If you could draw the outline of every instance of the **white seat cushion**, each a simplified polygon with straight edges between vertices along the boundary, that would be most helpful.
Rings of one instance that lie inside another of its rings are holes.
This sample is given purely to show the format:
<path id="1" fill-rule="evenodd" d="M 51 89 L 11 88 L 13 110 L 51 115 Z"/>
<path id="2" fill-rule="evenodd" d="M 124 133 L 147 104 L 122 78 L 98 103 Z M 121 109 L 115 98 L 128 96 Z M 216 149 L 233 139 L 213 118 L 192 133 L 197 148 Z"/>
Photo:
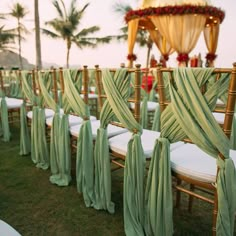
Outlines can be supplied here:
<path id="1" fill-rule="evenodd" d="M 5 98 L 8 109 L 20 108 L 23 103 L 23 99 L 12 98 L 6 97 Z M 0 101 L 1 103 L 1 99 L 0 97 Z"/>
<path id="2" fill-rule="evenodd" d="M 109 145 L 111 150 L 124 156 L 126 156 L 128 143 L 132 136 L 132 133 L 130 132 L 126 132 L 128 133 L 121 134 L 109 139 Z M 144 129 L 141 138 L 142 145 L 144 152 L 144 154 L 146 158 L 151 158 L 151 157 L 154 147 L 157 138 L 158 139 L 160 135 L 160 132 L 153 131 Z M 183 142 L 179 142 L 177 143 L 171 144 L 171 150 L 173 150 L 179 146 L 179 145 L 183 145 Z"/>
<path id="3" fill-rule="evenodd" d="M 54 110 L 47 108 L 45 108 L 45 115 L 46 119 L 53 116 L 55 114 Z M 27 114 L 27 117 L 30 119 L 32 119 L 33 115 L 33 111 L 29 111 Z"/>
<path id="4" fill-rule="evenodd" d="M 148 101 L 147 104 L 147 110 L 150 111 L 155 111 L 158 105 L 158 103 L 150 101 Z M 130 102 L 130 109 L 132 109 L 132 111 L 135 107 L 133 106 L 136 105 L 132 102 Z M 142 103 L 141 101 L 141 105 L 142 107 Z"/>
<path id="5" fill-rule="evenodd" d="M 125 132 L 128 132 L 128 130 L 124 128 L 109 124 L 107 128 L 107 132 L 108 138 L 113 136 L 118 135 Z M 92 131 L 92 135 L 94 140 L 96 139 L 97 135 L 97 130 L 100 126 L 100 120 L 96 120 L 91 123 Z M 70 132 L 72 136 L 78 137 L 80 131 L 81 125 L 82 124 L 74 126 L 73 125 L 70 129 Z"/>
<path id="6" fill-rule="evenodd" d="M 187 177 L 191 178 L 208 183 L 213 183 L 214 181 L 215 183 L 217 170 L 216 159 L 209 155 L 193 144 L 185 144 L 180 147 L 171 153 L 170 158 L 171 156 L 171 166 L 173 171 L 177 173 L 181 174 Z M 234 163 L 236 166 L 236 151 L 230 150 L 230 156 L 231 156 Z"/>
<path id="7" fill-rule="evenodd" d="M 224 105 L 223 101 L 219 99 L 217 99 L 217 104 L 220 105 Z"/>
<path id="8" fill-rule="evenodd" d="M 89 93 L 88 96 L 89 99 L 94 99 L 98 98 L 98 95 L 93 93 Z M 79 95 L 83 98 L 84 98 L 84 94 Z"/>
<path id="9" fill-rule="evenodd" d="M 225 113 L 214 112 L 212 113 L 216 120 L 219 124 L 224 124 Z"/>
<path id="10" fill-rule="evenodd" d="M 81 117 L 74 115 L 70 115 L 68 116 L 69 120 L 69 125 L 70 127 L 76 125 L 80 124 L 84 121 L 83 120 Z M 49 127 L 50 126 L 52 125 L 53 117 L 50 117 L 46 119 L 46 123 Z M 96 117 L 94 116 L 90 116 L 90 120 L 92 121 L 96 120 Z"/>
<path id="11" fill-rule="evenodd" d="M 21 236 L 21 234 L 20 234 L 11 226 L 5 222 L 4 221 L 0 220 L 0 235 L 5 236 Z"/>

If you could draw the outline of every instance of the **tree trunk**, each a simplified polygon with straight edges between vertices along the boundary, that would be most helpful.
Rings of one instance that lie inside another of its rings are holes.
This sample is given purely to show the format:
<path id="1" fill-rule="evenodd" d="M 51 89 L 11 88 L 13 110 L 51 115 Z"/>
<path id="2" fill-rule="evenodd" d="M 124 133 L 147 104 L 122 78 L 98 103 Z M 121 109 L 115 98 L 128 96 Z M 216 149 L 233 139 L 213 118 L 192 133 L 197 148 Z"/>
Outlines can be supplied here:
<path id="1" fill-rule="evenodd" d="M 38 4 L 38 0 L 34 0 L 34 7 L 35 23 L 35 39 L 36 55 L 36 66 L 38 69 L 42 69 L 41 51 L 41 47 L 40 32 L 40 24 L 39 13 Z"/>
<path id="2" fill-rule="evenodd" d="M 71 43 L 70 39 L 67 39 L 67 49 L 66 62 L 66 67 L 69 68 L 69 57 L 70 53 Z"/>
<path id="3" fill-rule="evenodd" d="M 22 70 L 23 68 L 22 58 L 21 53 L 21 34 L 20 25 L 20 21 L 21 20 L 17 19 L 18 23 L 18 29 L 17 27 L 18 35 L 18 44 L 19 48 L 18 52 L 19 56 L 20 69 Z"/>

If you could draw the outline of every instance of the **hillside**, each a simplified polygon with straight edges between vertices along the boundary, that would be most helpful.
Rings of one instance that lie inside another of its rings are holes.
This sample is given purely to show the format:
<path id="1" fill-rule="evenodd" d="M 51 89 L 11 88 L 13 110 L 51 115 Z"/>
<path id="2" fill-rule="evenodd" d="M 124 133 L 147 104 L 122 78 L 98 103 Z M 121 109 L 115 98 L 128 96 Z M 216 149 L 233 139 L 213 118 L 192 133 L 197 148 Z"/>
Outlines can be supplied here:
<path id="1" fill-rule="evenodd" d="M 7 51 L 2 51 L 4 52 L 0 52 L 0 66 L 5 68 L 6 69 L 11 69 L 13 67 L 19 67 L 19 59 L 18 54 L 17 54 L 13 52 Z M 29 63 L 27 59 L 23 58 L 22 59 L 23 65 L 23 69 L 33 69 L 35 67 L 34 65 Z"/>

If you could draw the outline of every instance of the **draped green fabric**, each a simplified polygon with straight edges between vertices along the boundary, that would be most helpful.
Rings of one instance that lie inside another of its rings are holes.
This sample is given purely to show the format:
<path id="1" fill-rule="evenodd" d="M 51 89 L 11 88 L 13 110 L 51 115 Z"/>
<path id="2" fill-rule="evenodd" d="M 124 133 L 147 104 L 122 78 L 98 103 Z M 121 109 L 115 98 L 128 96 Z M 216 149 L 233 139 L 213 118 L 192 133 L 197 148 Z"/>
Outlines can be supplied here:
<path id="1" fill-rule="evenodd" d="M 235 116 L 236 114 L 234 114 L 233 122 L 232 127 L 231 136 L 231 140 L 230 138 L 231 143 L 230 148 L 234 150 L 236 150 L 236 117 Z"/>
<path id="2" fill-rule="evenodd" d="M 20 130 L 20 155 L 26 155 L 30 153 L 31 151 L 31 142 L 29 132 L 29 128 L 27 124 L 27 116 L 26 105 L 24 102 L 22 106 L 21 105 L 20 116 L 20 125 L 21 123 Z M 21 73 L 22 83 L 22 92 L 29 102 L 30 101 L 31 104 L 34 104 L 36 100 L 35 96 L 34 96 L 32 88 L 31 89 L 29 78 L 31 79 L 26 71 L 22 71 Z"/>
<path id="3" fill-rule="evenodd" d="M 22 90 L 20 84 L 20 78 L 19 74 L 15 74 L 13 80 L 14 81 L 11 81 L 10 85 L 10 89 L 9 96 L 11 97 L 18 98 L 22 98 Z"/>
<path id="4" fill-rule="evenodd" d="M 107 100 L 109 104 L 119 121 L 128 129 L 132 132 L 136 129 L 137 133 L 134 133 L 131 139 L 128 144 L 127 154 L 125 159 L 124 178 L 124 215 L 125 233 L 128 235 L 144 235 L 144 184 L 145 158 L 142 147 L 141 142 L 141 138 L 142 128 L 140 124 L 136 121 L 131 112 L 127 104 L 127 100 L 126 98 L 127 94 L 123 97 L 124 93 L 123 92 L 130 89 L 130 80 L 124 80 L 127 73 L 127 69 L 120 69 L 115 72 L 114 79 L 109 70 L 102 70 L 102 76 L 104 89 L 107 96 Z"/>
<path id="5" fill-rule="evenodd" d="M 222 235 L 232 235 L 234 224 L 234 218 L 236 195 L 236 189 L 235 168 L 232 161 L 229 157 L 229 150 L 230 144 L 229 140 L 225 135 L 215 120 L 212 114 L 212 110 L 215 106 L 216 98 L 220 89 L 226 78 L 223 77 L 214 84 L 215 94 L 210 87 L 202 97 L 199 87 L 211 78 L 212 69 L 199 69 L 179 68 L 174 71 L 175 86 L 169 85 L 171 100 L 172 103 L 165 109 L 161 116 L 162 127 L 161 128 L 161 138 L 167 138 L 171 142 L 175 142 L 181 140 L 185 137 L 189 137 L 196 145 L 204 151 L 217 159 L 217 164 L 219 168 L 219 173 L 217 181 L 218 203 L 219 209 L 217 217 L 217 234 Z M 163 211 L 159 208 L 154 210 L 155 205 L 152 205 L 150 194 L 155 194 L 154 198 L 158 199 L 159 191 L 151 188 L 146 191 L 146 199 L 148 206 L 146 213 L 147 219 L 155 218 L 158 214 L 162 214 L 161 219 L 170 219 L 168 224 L 172 225 L 172 215 L 170 211 Z M 149 171 L 148 183 L 147 186 L 152 186 L 153 179 L 163 186 L 168 182 L 168 173 L 162 173 L 155 178 L 153 175 L 153 170 Z M 149 229 L 153 230 L 153 235 L 165 235 L 162 228 L 157 229 L 150 219 Z M 152 159 L 162 160 L 167 156 L 160 147 L 154 154 Z M 169 194 L 170 188 L 162 187 L 162 194 L 166 196 Z M 160 203 L 164 209 L 168 206 L 172 205 L 172 202 Z M 226 160 L 222 161 L 218 156 L 219 151 L 225 156 Z M 164 176 L 163 180 L 159 181 L 161 175 Z M 166 147 L 166 153 L 169 152 L 169 147 Z M 164 220 L 159 225 L 165 225 Z M 171 235 L 171 233 L 166 235 Z"/>
<path id="6" fill-rule="evenodd" d="M 41 107 L 42 103 L 42 98 L 34 94 L 31 81 L 28 80 L 31 78 L 25 70 L 22 74 L 22 90 L 26 98 L 34 105 L 32 109 L 31 135 L 31 145 L 30 143 L 30 139 L 27 134 L 29 133 L 27 124 L 26 111 L 22 106 L 21 125 L 21 142 L 22 144 L 20 152 L 23 155 L 27 154 L 31 151 L 31 160 L 35 163 L 37 168 L 40 168 L 44 170 L 48 169 L 49 165 L 49 157 L 47 144 L 46 139 L 45 121 L 46 121 L 44 108 Z M 27 147 L 23 146 L 27 145 Z"/>
<path id="7" fill-rule="evenodd" d="M 24 95 L 27 99 L 29 101 L 33 104 L 36 103 L 36 96 L 34 94 L 30 81 L 32 79 L 30 75 L 29 75 L 27 71 L 23 71 L 21 72 L 22 84 L 22 90 Z"/>
<path id="8" fill-rule="evenodd" d="M 100 209 L 106 210 L 111 214 L 115 212 L 115 205 L 111 200 L 111 176 L 110 163 L 109 146 L 107 133 L 107 129 L 102 127 L 100 127 L 97 131 L 97 136 L 95 144 L 94 155 L 95 176 L 95 180 L 94 189 L 95 197 L 94 208 L 99 210 Z"/>
<path id="9" fill-rule="evenodd" d="M 82 192 L 85 204 L 88 207 L 92 206 L 94 201 L 94 169 L 93 150 L 92 129 L 90 120 L 88 120 L 83 122 L 81 126 L 79 135 L 77 141 L 76 167 L 76 172 L 77 188 L 78 192 Z"/>
<path id="10" fill-rule="evenodd" d="M 46 134 L 45 125 L 45 111 L 39 107 L 34 105 L 33 110 L 33 115 L 31 125 L 31 156 L 32 160 L 36 165 L 36 167 L 46 170 L 49 166 L 49 156 L 47 146 L 46 137 L 45 132 Z"/>
<path id="11" fill-rule="evenodd" d="M 101 121 L 100 127 L 97 132 L 97 136 L 95 144 L 94 158 L 95 162 L 95 198 L 94 209 L 102 209 L 106 210 L 110 213 L 115 213 L 115 206 L 111 199 L 111 182 L 110 163 L 109 146 L 108 142 L 107 127 L 110 121 L 116 119 L 112 108 L 107 99 L 104 103 L 100 113 L 100 123 Z M 128 100 L 130 90 L 129 92 L 130 79 L 127 75 L 126 70 L 121 71 L 117 71 L 114 76 L 114 81 L 124 100 Z M 105 73 L 104 69 L 101 74 Z"/>
<path id="12" fill-rule="evenodd" d="M 94 199 L 94 171 L 93 148 L 93 142 L 92 133 L 91 122 L 89 118 L 90 114 L 88 105 L 84 103 L 77 88 L 74 84 L 72 79 L 72 75 L 73 76 L 69 70 L 64 70 L 63 74 L 64 78 L 65 91 L 66 97 L 73 111 L 84 119 L 84 120 L 81 126 L 77 141 L 76 166 L 76 172 L 77 188 L 78 192 L 82 192 L 85 204 L 88 207 L 92 206 Z"/>
<path id="13" fill-rule="evenodd" d="M 156 158 L 152 158 L 150 164 L 148 178 L 147 182 L 146 191 L 145 208 L 146 206 L 145 229 L 146 235 L 173 235 L 173 223 L 170 217 L 171 217 L 173 213 L 172 200 L 172 190 L 171 171 L 169 141 L 165 138 L 159 138 L 156 142 L 153 154 L 154 157 L 157 155 Z M 161 158 L 157 154 L 161 152 Z"/>
<path id="14" fill-rule="evenodd" d="M 0 106 L 1 122 L 2 132 L 1 136 L 2 134 L 2 139 L 5 143 L 6 142 L 10 141 L 11 135 L 9 126 L 8 115 L 8 110 L 5 96 L 4 95 L 1 99 Z"/>
<path id="15" fill-rule="evenodd" d="M 50 178 L 50 182 L 59 186 L 68 186 L 71 180 L 71 160 L 70 143 L 69 126 L 68 115 L 63 115 L 61 118 L 60 115 L 57 111 L 53 117 L 53 121 L 51 129 L 50 152 L 50 164 L 52 176 L 51 174 Z"/>
<path id="16" fill-rule="evenodd" d="M 64 78 L 65 94 L 70 105 L 76 114 L 82 117 L 82 118 L 86 118 L 90 115 L 88 106 L 85 104 L 79 93 L 79 92 L 76 87 L 75 87 L 71 78 L 71 75 L 69 70 L 64 70 L 63 73 Z"/>
<path id="17" fill-rule="evenodd" d="M 20 128 L 21 126 L 20 133 L 20 150 L 19 154 L 22 155 L 27 155 L 29 154 L 31 150 L 30 137 L 28 128 L 27 123 L 27 115 L 25 102 L 24 102 L 21 107 L 20 110 Z"/>
<path id="18" fill-rule="evenodd" d="M 50 151 L 50 165 L 51 171 L 50 182 L 59 186 L 68 186 L 71 180 L 71 162 L 70 157 L 71 159 L 69 128 L 68 114 L 60 114 L 59 109 L 59 105 L 55 102 L 53 98 L 48 91 L 47 87 L 44 83 L 41 72 L 38 74 L 39 82 L 42 94 L 46 104 L 55 111 L 53 119 L 51 128 Z M 45 72 L 43 75 L 46 80 L 50 77 L 50 72 Z"/>
<path id="19" fill-rule="evenodd" d="M 154 114 L 153 122 L 151 130 L 156 131 L 158 131 L 159 133 L 160 129 L 160 116 L 161 114 L 160 109 L 160 105 L 158 104 Z"/>
<path id="20" fill-rule="evenodd" d="M 126 235 L 145 235 L 144 232 L 144 186 L 145 164 L 145 159 L 141 141 L 141 134 L 134 134 L 128 144 L 128 147 L 125 164 L 124 179 L 124 219 L 125 231 Z"/>
<path id="21" fill-rule="evenodd" d="M 50 72 L 45 72 L 42 76 L 42 73 L 38 73 L 38 79 L 39 83 L 43 98 L 44 98 L 45 102 L 49 107 L 55 111 L 59 109 L 59 106 L 58 105 L 48 91 L 48 90 L 44 83 L 43 78 L 43 77 L 47 79 L 50 76 Z"/>

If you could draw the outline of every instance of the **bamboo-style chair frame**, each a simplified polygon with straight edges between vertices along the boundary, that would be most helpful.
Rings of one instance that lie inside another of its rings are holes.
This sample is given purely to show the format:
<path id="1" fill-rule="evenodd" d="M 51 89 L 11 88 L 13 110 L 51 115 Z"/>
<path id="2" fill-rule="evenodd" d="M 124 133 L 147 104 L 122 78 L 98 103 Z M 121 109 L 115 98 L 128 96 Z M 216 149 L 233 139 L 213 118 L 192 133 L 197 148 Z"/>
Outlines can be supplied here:
<path id="1" fill-rule="evenodd" d="M 191 211 L 192 207 L 193 198 L 197 198 L 214 205 L 213 214 L 213 220 L 212 231 L 213 235 L 216 235 L 216 222 L 218 210 L 218 206 L 217 191 L 215 184 L 202 182 L 186 176 L 180 174 L 172 171 L 172 176 L 176 177 L 176 183 L 174 186 L 177 192 L 176 199 L 176 206 L 179 207 L 181 198 L 180 193 L 183 192 L 189 195 L 189 211 Z M 222 107 L 216 107 L 216 112 L 221 112 L 225 113 L 224 124 L 219 124 L 222 128 L 226 136 L 230 139 L 234 115 L 234 111 L 236 96 L 236 63 L 233 63 L 233 68 L 215 68 L 213 73 L 216 74 L 216 79 L 219 79 L 222 73 L 230 73 L 230 83 L 228 91 L 228 98 L 226 106 Z M 161 68 L 160 64 L 157 70 L 158 86 L 160 109 L 162 112 L 171 102 L 166 100 L 165 91 L 165 87 L 162 75 L 165 72 L 169 73 L 169 79 L 172 83 L 174 81 L 173 68 Z M 209 194 L 205 196 L 194 191 L 196 189 L 197 189 Z M 189 184 L 191 188 L 187 189 L 186 184 L 182 184 L 182 182 Z M 194 143 L 189 139 L 184 139 L 185 142 Z M 225 158 L 220 152 L 219 155 L 223 161 Z M 203 94 L 205 90 L 203 86 L 201 90 Z M 218 168 L 216 173 L 218 175 Z"/>

